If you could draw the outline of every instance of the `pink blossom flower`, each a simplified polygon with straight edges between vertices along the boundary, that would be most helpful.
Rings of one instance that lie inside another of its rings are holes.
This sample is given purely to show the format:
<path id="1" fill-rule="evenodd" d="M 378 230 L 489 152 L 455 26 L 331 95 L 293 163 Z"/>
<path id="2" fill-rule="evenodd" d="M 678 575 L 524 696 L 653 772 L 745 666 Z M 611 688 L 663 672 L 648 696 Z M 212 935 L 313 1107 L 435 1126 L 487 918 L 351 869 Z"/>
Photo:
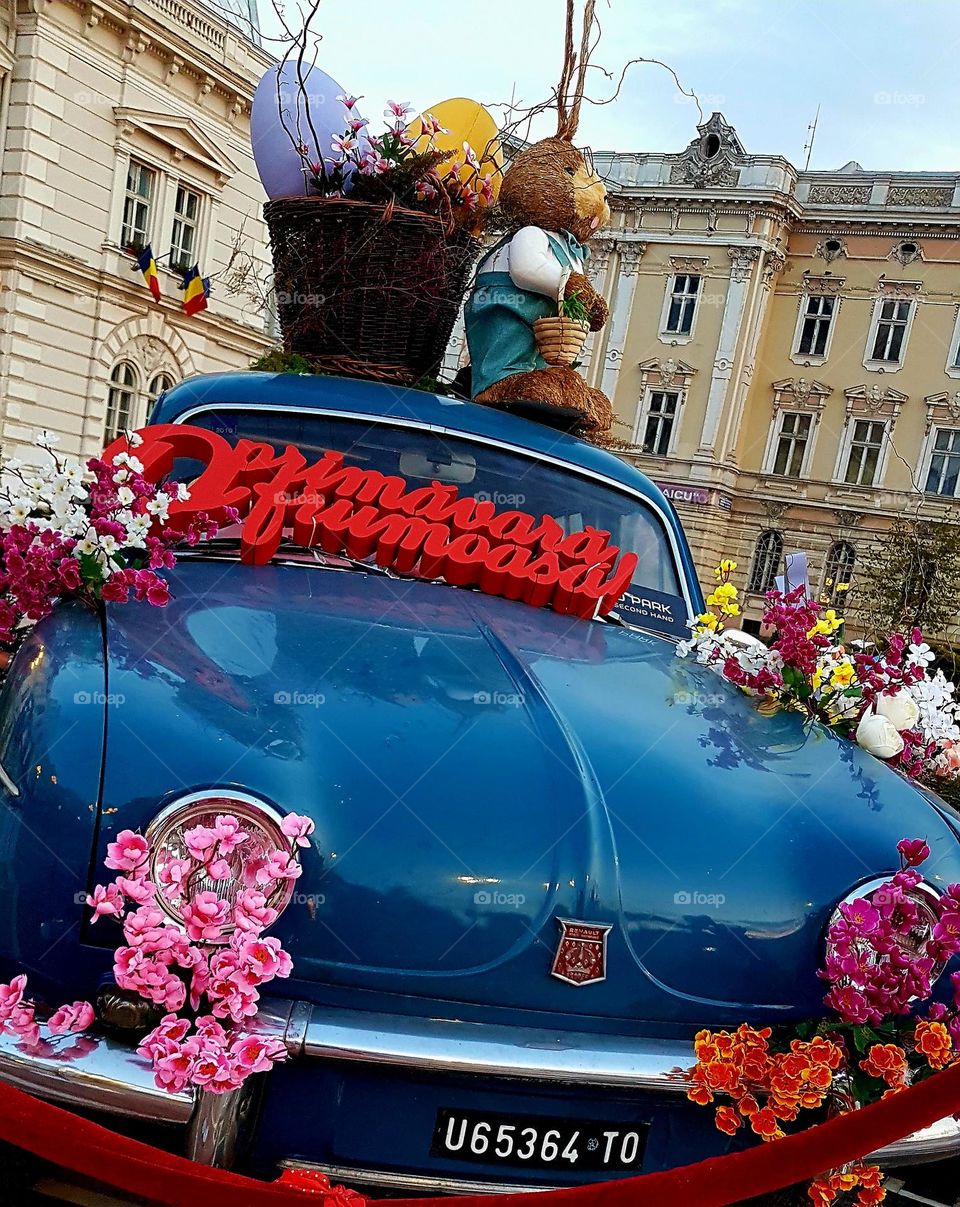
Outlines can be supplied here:
<path id="1" fill-rule="evenodd" d="M 315 829 L 315 824 L 310 818 L 293 813 L 285 815 L 281 823 L 281 828 L 284 835 L 293 840 L 298 847 L 306 848 L 310 846 L 308 839 Z"/>
<path id="2" fill-rule="evenodd" d="M 144 837 L 130 830 L 120 831 L 115 841 L 108 844 L 105 866 L 113 870 L 133 872 L 148 861 L 149 847 Z"/>
<path id="3" fill-rule="evenodd" d="M 183 892 L 186 887 L 187 880 L 193 869 L 194 865 L 193 860 L 168 857 L 159 867 L 158 878 L 161 886 L 166 890 L 164 896 L 168 898 L 174 897 Z"/>
<path id="4" fill-rule="evenodd" d="M 214 941 L 220 938 L 229 913 L 229 903 L 219 898 L 216 893 L 208 890 L 198 893 L 182 907 L 181 914 L 186 924 L 188 936 L 195 941 Z"/>
<path id="5" fill-rule="evenodd" d="M 256 871 L 256 882 L 261 885 L 280 880 L 296 880 L 302 873 L 302 868 L 296 859 L 282 851 L 275 850 L 270 853 L 265 863 Z"/>
<path id="6" fill-rule="evenodd" d="M 199 862 L 205 863 L 217 841 L 217 835 L 213 829 L 198 825 L 184 832 L 184 842 L 191 856 Z"/>
<path id="7" fill-rule="evenodd" d="M 120 916 L 123 912 L 125 905 L 123 894 L 116 884 L 112 883 L 106 886 L 98 885 L 94 887 L 93 894 L 87 896 L 86 903 L 93 910 L 91 922 L 95 922 L 100 916 Z"/>
<path id="8" fill-rule="evenodd" d="M 243 939 L 238 943 L 237 954 L 239 965 L 249 982 L 256 985 L 277 977 L 288 977 L 292 969 L 292 962 L 288 953 L 283 950 L 279 939 L 272 937 L 265 938 L 252 937 Z"/>
<path id="9" fill-rule="evenodd" d="M 248 933 L 259 933 L 273 924 L 278 916 L 278 911 L 268 906 L 266 895 L 255 890 L 249 889 L 239 895 L 234 908 L 234 924 L 238 929 Z"/>
<path id="10" fill-rule="evenodd" d="M 22 1003 L 27 983 L 27 975 L 21 974 L 16 976 L 7 984 L 0 984 L 0 1021 L 4 1020 Z"/>
<path id="11" fill-rule="evenodd" d="M 221 858 L 217 858 L 206 865 L 206 870 L 209 876 L 215 880 L 226 880 L 231 878 L 232 874 L 232 870 L 228 860 Z"/>
<path id="12" fill-rule="evenodd" d="M 349 110 L 353 110 L 357 103 L 359 98 L 353 96 L 349 94 L 342 94 L 337 96 L 337 101 L 344 105 Z"/>
<path id="13" fill-rule="evenodd" d="M 35 1020 L 33 1005 L 17 1005 L 0 1023 L 0 1034 L 5 1030 L 12 1031 L 26 1046 L 35 1047 L 40 1043 L 41 1036 L 39 1024 Z"/>
<path id="14" fill-rule="evenodd" d="M 85 1031 L 94 1021 L 94 1011 L 90 1002 L 78 1001 L 70 1005 L 62 1005 L 49 1019 L 47 1025 L 49 1032 L 53 1035 L 60 1035 Z"/>
<path id="15" fill-rule="evenodd" d="M 250 1074 L 268 1071 L 274 1063 L 286 1059 L 286 1048 L 282 1041 L 276 1038 L 264 1038 L 250 1035 L 234 1041 L 230 1050 L 232 1055 L 243 1070 Z"/>
<path id="16" fill-rule="evenodd" d="M 217 852 L 222 857 L 228 856 L 240 845 L 248 840 L 250 834 L 240 828 L 240 824 L 236 817 L 229 815 L 218 815 L 211 831 L 217 839 Z"/>
<path id="17" fill-rule="evenodd" d="M 145 904 L 154 900 L 156 895 L 156 888 L 152 881 L 144 877 L 126 877 L 118 876 L 115 883 L 117 889 L 129 899 L 141 905 Z"/>

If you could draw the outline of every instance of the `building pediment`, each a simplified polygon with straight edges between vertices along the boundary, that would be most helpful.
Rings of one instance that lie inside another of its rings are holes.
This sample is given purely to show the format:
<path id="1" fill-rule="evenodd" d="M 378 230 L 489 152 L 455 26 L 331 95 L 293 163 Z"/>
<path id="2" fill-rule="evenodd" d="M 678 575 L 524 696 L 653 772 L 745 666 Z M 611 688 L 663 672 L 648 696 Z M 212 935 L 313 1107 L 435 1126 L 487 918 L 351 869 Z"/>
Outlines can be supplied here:
<path id="1" fill-rule="evenodd" d="M 891 387 L 883 388 L 875 384 L 869 385 L 861 384 L 844 390 L 847 417 L 891 419 L 896 420 L 904 403 L 908 402 L 908 395 Z"/>
<path id="2" fill-rule="evenodd" d="M 204 168 L 215 176 L 219 184 L 223 184 L 237 172 L 237 166 L 224 154 L 213 140 L 190 118 L 178 115 L 160 113 L 117 106 L 114 111 L 120 132 L 129 138 L 139 134 L 154 140 L 167 147 L 174 162 L 188 160 Z"/>

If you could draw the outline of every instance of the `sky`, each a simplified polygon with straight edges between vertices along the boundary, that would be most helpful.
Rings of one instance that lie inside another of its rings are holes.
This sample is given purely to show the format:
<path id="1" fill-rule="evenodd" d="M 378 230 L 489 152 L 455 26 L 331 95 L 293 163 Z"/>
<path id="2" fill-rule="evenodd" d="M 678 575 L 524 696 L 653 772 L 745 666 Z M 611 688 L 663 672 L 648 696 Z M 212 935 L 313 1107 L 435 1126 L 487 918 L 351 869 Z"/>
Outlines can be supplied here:
<path id="1" fill-rule="evenodd" d="M 748 153 L 781 154 L 802 169 L 809 126 L 821 106 L 810 166 L 826 171 L 856 159 L 866 170 L 960 171 L 959 84 L 956 64 L 960 50 L 960 0 L 597 0 L 603 37 L 591 60 L 618 78 L 624 63 L 636 56 L 661 59 L 675 70 L 684 88 L 697 93 L 706 118 L 717 109 L 734 125 Z M 347 90 L 364 97 L 360 110 L 377 130 L 386 99 L 408 101 L 421 110 L 450 96 L 469 96 L 488 105 L 515 99 L 528 105 L 546 98 L 559 77 L 563 32 L 564 0 L 322 0 L 313 27 L 322 37 L 316 62 Z M 640 63 L 630 67 L 617 101 L 605 106 L 585 106 L 577 142 L 598 150 L 678 152 L 695 136 L 698 110 L 663 67 Z M 597 69 L 590 73 L 588 93 L 595 99 L 607 98 L 616 86 Z M 268 0 L 258 0 L 266 46 L 279 27 Z M 533 134 L 552 133 L 542 124 Z"/>

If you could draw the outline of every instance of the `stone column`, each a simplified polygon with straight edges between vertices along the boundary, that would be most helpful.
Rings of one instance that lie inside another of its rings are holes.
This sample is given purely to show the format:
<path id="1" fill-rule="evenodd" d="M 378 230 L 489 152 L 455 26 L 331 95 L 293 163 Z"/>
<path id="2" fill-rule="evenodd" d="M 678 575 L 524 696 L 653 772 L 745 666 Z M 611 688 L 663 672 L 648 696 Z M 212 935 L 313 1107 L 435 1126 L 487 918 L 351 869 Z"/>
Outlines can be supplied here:
<path id="1" fill-rule="evenodd" d="M 624 240 L 617 243 L 619 258 L 619 271 L 609 320 L 603 371 L 600 387 L 610 400 L 614 401 L 632 310 L 640 262 L 646 250 L 646 243 L 639 240 Z"/>

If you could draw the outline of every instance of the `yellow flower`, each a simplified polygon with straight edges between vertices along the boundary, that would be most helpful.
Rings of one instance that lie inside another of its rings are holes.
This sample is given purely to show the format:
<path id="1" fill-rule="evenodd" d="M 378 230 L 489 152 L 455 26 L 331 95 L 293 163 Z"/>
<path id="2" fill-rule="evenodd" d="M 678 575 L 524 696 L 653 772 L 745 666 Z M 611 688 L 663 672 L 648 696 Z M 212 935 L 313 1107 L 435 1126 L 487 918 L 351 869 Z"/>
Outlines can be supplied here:
<path id="1" fill-rule="evenodd" d="M 715 631 L 719 623 L 719 618 L 715 615 L 711 613 L 705 613 L 698 616 L 697 620 L 701 629 Z"/>
<path id="2" fill-rule="evenodd" d="M 719 565 L 715 571 L 715 576 L 717 581 L 721 581 L 727 576 L 737 569 L 737 563 L 730 559 L 722 559 Z"/>
<path id="3" fill-rule="evenodd" d="M 855 676 L 855 668 L 849 661 L 843 661 L 834 668 L 831 678 L 831 685 L 835 688 L 845 688 L 851 685 Z"/>
<path id="4" fill-rule="evenodd" d="M 740 605 L 734 602 L 724 605 L 722 609 L 724 615 L 735 616 L 739 615 L 741 610 Z"/>
<path id="5" fill-rule="evenodd" d="M 814 690 L 818 690 L 822 686 L 824 675 L 823 668 L 817 667 L 812 676 L 812 685 Z"/>
<path id="6" fill-rule="evenodd" d="M 840 628 L 844 622 L 842 617 L 837 617 L 836 613 L 834 609 L 827 609 L 823 615 L 807 633 L 808 638 L 821 634 L 829 636 Z"/>
<path id="7" fill-rule="evenodd" d="M 837 592 L 845 592 L 850 590 L 850 582 L 843 582 L 841 583 L 837 583 L 835 588 Z"/>

